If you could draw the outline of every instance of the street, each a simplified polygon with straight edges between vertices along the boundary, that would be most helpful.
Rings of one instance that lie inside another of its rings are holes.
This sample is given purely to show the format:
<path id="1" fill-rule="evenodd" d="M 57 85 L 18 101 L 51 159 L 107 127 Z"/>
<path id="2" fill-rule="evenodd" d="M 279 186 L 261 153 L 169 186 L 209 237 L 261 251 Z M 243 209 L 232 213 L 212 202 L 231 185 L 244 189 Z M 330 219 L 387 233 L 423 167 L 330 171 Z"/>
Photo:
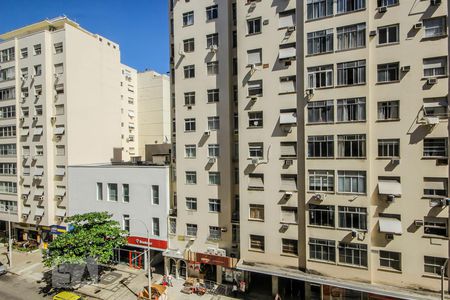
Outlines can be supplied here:
<path id="1" fill-rule="evenodd" d="M 23 300 L 46 299 L 51 299 L 51 296 L 44 297 L 40 293 L 40 287 L 37 283 L 29 281 L 20 276 L 14 275 L 9 273 L 4 275 L 0 276 L 0 299 L 15 300 Z"/>

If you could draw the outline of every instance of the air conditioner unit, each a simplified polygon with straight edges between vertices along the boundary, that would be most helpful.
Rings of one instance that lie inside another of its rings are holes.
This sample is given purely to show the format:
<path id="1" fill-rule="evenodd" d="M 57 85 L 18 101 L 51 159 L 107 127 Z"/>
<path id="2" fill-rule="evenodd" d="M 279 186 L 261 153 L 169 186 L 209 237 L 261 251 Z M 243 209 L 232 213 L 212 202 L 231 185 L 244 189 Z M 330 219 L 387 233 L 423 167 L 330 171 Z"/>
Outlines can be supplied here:
<path id="1" fill-rule="evenodd" d="M 208 130 L 204 132 L 205 137 L 206 136 L 209 136 L 211 132 Z"/>
<path id="2" fill-rule="evenodd" d="M 193 106 L 189 105 L 188 104 L 187 109 L 191 110 L 189 109 L 192 109 L 192 107 Z"/>
<path id="3" fill-rule="evenodd" d="M 195 237 L 191 237 L 190 236 L 189 241 L 195 241 L 196 238 Z"/>
<path id="4" fill-rule="evenodd" d="M 288 27 L 287 28 L 287 32 L 291 32 L 295 31 L 296 27 L 294 26 L 290 26 Z"/>
<path id="5" fill-rule="evenodd" d="M 227 227 L 221 227 L 221 232 L 227 232 Z"/>
<path id="6" fill-rule="evenodd" d="M 439 165 L 448 165 L 448 159 L 444 158 L 440 159 L 436 159 L 436 163 Z"/>
<path id="7" fill-rule="evenodd" d="M 440 5 L 441 4 L 441 0 L 430 0 L 430 5 L 435 6 Z"/>
<path id="8" fill-rule="evenodd" d="M 37 121 L 38 119 L 38 117 L 37 116 L 33 116 L 32 120 L 33 118 L 33 121 Z"/>
<path id="9" fill-rule="evenodd" d="M 38 199 L 40 200 L 44 200 L 44 196 L 39 196 Z"/>
<path id="10" fill-rule="evenodd" d="M 351 234 L 353 238 L 357 237 L 358 233 L 358 231 L 354 229 L 352 229 Z"/>
<path id="11" fill-rule="evenodd" d="M 252 101 L 256 101 L 257 100 L 259 96 L 253 95 L 255 96 L 250 96 L 250 98 Z"/>
<path id="12" fill-rule="evenodd" d="M 56 120 L 56 116 L 52 116 L 50 119 L 51 122 L 55 122 Z"/>
<path id="13" fill-rule="evenodd" d="M 23 99 L 27 97 L 25 93 L 21 92 L 21 98 L 23 98 Z"/>
<path id="14" fill-rule="evenodd" d="M 415 29 L 419 29 L 422 28 L 423 25 L 422 22 L 417 22 L 419 23 L 414 24 L 413 28 Z"/>
<path id="15" fill-rule="evenodd" d="M 62 222 L 64 219 L 64 217 L 58 216 L 56 218 L 58 222 Z"/>
<path id="16" fill-rule="evenodd" d="M 425 117 L 424 120 L 426 125 L 431 125 L 433 126 L 439 124 L 440 120 L 439 121 L 439 117 Z"/>
<path id="17" fill-rule="evenodd" d="M 401 68 L 401 72 L 409 72 L 410 70 L 410 66 L 402 66 Z"/>
<path id="18" fill-rule="evenodd" d="M 320 194 L 318 193 L 313 196 L 315 200 L 321 201 L 325 199 L 323 198 L 325 198 L 323 194 Z"/>
<path id="19" fill-rule="evenodd" d="M 20 122 L 24 122 L 25 118 L 24 117 L 20 117 L 19 120 Z"/>
<path id="20" fill-rule="evenodd" d="M 422 220 L 414 220 L 414 225 L 418 227 L 423 226 L 424 225 L 424 221 Z"/>
<path id="21" fill-rule="evenodd" d="M 24 200 L 28 199 L 28 196 L 26 195 L 22 195 L 21 199 L 22 198 Z"/>
<path id="22" fill-rule="evenodd" d="M 63 199 L 63 197 L 61 196 L 57 196 L 57 200 L 59 201 L 62 201 Z"/>
<path id="23" fill-rule="evenodd" d="M 391 160 L 391 164 L 396 165 L 400 164 L 400 159 L 398 158 L 392 158 Z"/>
<path id="24" fill-rule="evenodd" d="M 288 199 L 294 194 L 291 192 L 285 192 L 283 196 L 284 199 Z"/>
<path id="25" fill-rule="evenodd" d="M 32 158 L 32 160 L 37 160 L 37 156 L 35 155 L 33 155 Z"/>
<path id="26" fill-rule="evenodd" d="M 260 160 L 259 158 L 252 158 L 251 161 L 253 165 L 255 165 L 259 164 Z"/>
<path id="27" fill-rule="evenodd" d="M 394 238 L 394 234 L 390 233 L 387 233 L 385 236 L 386 240 L 393 240 Z"/>
<path id="28" fill-rule="evenodd" d="M 285 160 L 284 159 L 284 164 L 285 166 L 289 166 L 293 165 L 293 160 L 289 159 Z"/>
<path id="29" fill-rule="evenodd" d="M 36 75 L 31 75 L 30 78 L 33 79 L 34 79 Z"/>
<path id="30" fill-rule="evenodd" d="M 26 81 L 27 77 L 23 75 L 22 74 L 21 79 L 22 81 Z"/>
<path id="31" fill-rule="evenodd" d="M 252 1 L 251 0 L 250 7 L 250 8 L 254 9 L 256 6 L 256 2 Z"/>
<path id="32" fill-rule="evenodd" d="M 377 35 L 377 31 L 375 30 L 373 30 L 369 32 L 369 36 L 371 36 L 372 37 Z"/>
<path id="33" fill-rule="evenodd" d="M 220 248 L 216 250 L 216 255 L 221 256 L 226 256 L 226 250 L 224 249 L 220 249 Z"/>
<path id="34" fill-rule="evenodd" d="M 310 88 L 311 89 L 306 89 L 306 95 L 310 96 L 314 95 L 314 89 Z"/>
<path id="35" fill-rule="evenodd" d="M 216 158 L 214 157 L 212 157 L 208 159 L 208 164 L 214 164 L 216 162 Z"/>
<path id="36" fill-rule="evenodd" d="M 54 74 L 55 78 L 55 79 L 59 79 L 61 75 L 61 74 L 56 73 Z"/>
<path id="37" fill-rule="evenodd" d="M 425 82 L 429 85 L 432 85 L 437 84 L 437 79 L 435 78 L 431 78 L 427 79 L 427 82 Z"/>
<path id="38" fill-rule="evenodd" d="M 443 206 L 443 202 L 442 199 L 431 199 L 430 202 L 430 207 L 436 207 Z"/>
<path id="39" fill-rule="evenodd" d="M 250 64 L 249 66 L 251 70 L 256 70 L 256 64 Z"/>
<path id="40" fill-rule="evenodd" d="M 259 122 L 260 121 L 256 120 L 252 122 L 252 125 L 255 126 L 259 126 Z"/>
<path id="41" fill-rule="evenodd" d="M 38 222 L 39 221 L 41 220 L 41 216 L 35 216 L 35 218 Z"/>
<path id="42" fill-rule="evenodd" d="M 208 254 L 215 255 L 216 253 L 216 248 L 211 247 L 207 247 L 206 251 L 204 251 Z"/>
<path id="43" fill-rule="evenodd" d="M 215 53 L 216 53 L 218 49 L 217 45 L 211 45 L 209 48 L 210 52 Z"/>
<path id="44" fill-rule="evenodd" d="M 22 214 L 22 218 L 25 219 L 29 218 L 28 217 L 28 214 Z"/>
<path id="45" fill-rule="evenodd" d="M 382 7 L 378 7 L 378 12 L 381 13 L 385 13 L 387 11 L 387 7 L 385 6 L 380 6 Z"/>
<path id="46" fill-rule="evenodd" d="M 390 194 L 392 195 L 387 195 L 386 201 L 390 203 L 393 202 L 394 202 L 395 198 L 395 195 Z"/>

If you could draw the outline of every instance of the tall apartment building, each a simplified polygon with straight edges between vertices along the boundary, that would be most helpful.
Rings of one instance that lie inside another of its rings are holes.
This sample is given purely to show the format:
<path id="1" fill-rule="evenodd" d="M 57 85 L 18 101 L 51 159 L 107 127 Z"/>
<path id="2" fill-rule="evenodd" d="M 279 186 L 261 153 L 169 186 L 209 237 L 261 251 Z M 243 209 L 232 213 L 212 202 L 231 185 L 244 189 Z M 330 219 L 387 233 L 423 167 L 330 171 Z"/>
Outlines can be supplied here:
<path id="1" fill-rule="evenodd" d="M 441 269 L 448 255 L 448 73 L 447 4 L 438 0 L 420 1 L 381 0 L 239 1 L 212 1 L 170 1 L 172 84 L 176 121 L 177 197 L 177 216 L 169 219 L 172 230 L 166 258 L 167 271 L 179 275 L 208 276 L 221 280 L 237 269 L 233 276 L 243 278 L 249 285 L 249 291 L 268 289 L 267 294 L 281 293 L 283 298 L 303 296 L 307 299 L 427 298 L 432 296 L 420 291 L 439 291 Z M 240 257 L 236 266 L 231 255 Z M 213 244 L 210 236 L 219 239 Z"/>
<path id="2" fill-rule="evenodd" d="M 11 208 L 15 232 L 15 238 L 19 240 L 28 238 L 40 241 L 50 239 L 51 234 L 66 229 L 63 220 L 67 207 L 67 165 L 73 165 L 109 162 L 113 154 L 113 149 L 122 148 L 121 133 L 121 77 L 122 69 L 130 69 L 120 64 L 120 50 L 117 44 L 105 38 L 87 31 L 66 17 L 61 17 L 43 21 L 0 35 L 0 99 L 1 111 L 0 130 L 1 134 L 0 157 L 2 174 L 1 185 L 0 220 L 7 220 L 6 205 Z"/>
<path id="3" fill-rule="evenodd" d="M 121 122 L 122 132 L 121 136 L 122 140 L 122 160 L 129 161 L 134 156 L 139 156 L 138 145 L 139 138 L 138 137 L 138 96 L 139 98 L 138 89 L 138 74 L 136 70 L 125 65 L 122 65 L 122 80 L 120 84 L 121 86 Z"/>

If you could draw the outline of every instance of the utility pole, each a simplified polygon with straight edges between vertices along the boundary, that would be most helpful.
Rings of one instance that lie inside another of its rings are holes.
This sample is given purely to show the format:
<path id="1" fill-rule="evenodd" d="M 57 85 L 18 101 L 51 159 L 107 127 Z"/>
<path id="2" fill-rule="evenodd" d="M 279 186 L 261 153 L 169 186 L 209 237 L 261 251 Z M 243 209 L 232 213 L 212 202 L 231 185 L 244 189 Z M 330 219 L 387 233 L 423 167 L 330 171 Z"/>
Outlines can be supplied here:
<path id="1" fill-rule="evenodd" d="M 8 237 L 9 255 L 9 267 L 12 268 L 12 244 L 11 227 L 11 219 L 10 210 L 9 206 L 7 206 L 8 218 Z"/>
<path id="2" fill-rule="evenodd" d="M 146 230 L 147 234 L 147 256 L 148 264 L 147 268 L 148 268 L 147 272 L 148 278 L 148 290 L 149 298 L 151 298 L 151 258 L 150 239 L 150 232 L 145 222 L 139 219 L 131 218 L 128 220 L 133 220 L 141 222 L 144 226 Z"/>

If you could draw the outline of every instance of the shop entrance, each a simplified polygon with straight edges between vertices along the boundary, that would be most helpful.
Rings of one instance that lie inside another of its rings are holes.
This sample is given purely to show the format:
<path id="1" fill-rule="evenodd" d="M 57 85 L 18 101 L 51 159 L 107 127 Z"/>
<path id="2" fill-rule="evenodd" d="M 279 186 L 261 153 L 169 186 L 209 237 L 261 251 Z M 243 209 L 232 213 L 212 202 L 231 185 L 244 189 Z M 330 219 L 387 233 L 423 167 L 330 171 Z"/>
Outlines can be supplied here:
<path id="1" fill-rule="evenodd" d="M 145 255 L 141 252 L 135 251 L 129 251 L 129 266 L 132 268 L 137 269 L 141 269 L 142 267 L 142 257 Z"/>
<path id="2" fill-rule="evenodd" d="M 185 261 L 181 260 L 180 259 L 180 264 L 179 275 L 181 278 L 186 279 L 187 271 L 187 266 Z"/>
<path id="3" fill-rule="evenodd" d="M 279 292 L 282 299 L 291 300 L 297 300 L 304 299 L 304 282 L 297 280 L 279 277 Z"/>
<path id="4" fill-rule="evenodd" d="M 216 275 L 217 271 L 217 267 L 215 265 L 205 264 L 201 263 L 203 264 L 200 264 L 200 275 L 202 275 L 204 279 L 208 280 L 213 281 L 215 282 L 217 279 Z"/>
<path id="5" fill-rule="evenodd" d="M 145 259 L 144 260 L 145 254 L 144 256 L 144 251 L 138 248 L 123 246 L 123 247 L 118 249 L 114 249 L 114 252 L 112 260 L 113 263 L 125 264 L 132 268 L 138 269 L 142 269 L 144 265 Z"/>

